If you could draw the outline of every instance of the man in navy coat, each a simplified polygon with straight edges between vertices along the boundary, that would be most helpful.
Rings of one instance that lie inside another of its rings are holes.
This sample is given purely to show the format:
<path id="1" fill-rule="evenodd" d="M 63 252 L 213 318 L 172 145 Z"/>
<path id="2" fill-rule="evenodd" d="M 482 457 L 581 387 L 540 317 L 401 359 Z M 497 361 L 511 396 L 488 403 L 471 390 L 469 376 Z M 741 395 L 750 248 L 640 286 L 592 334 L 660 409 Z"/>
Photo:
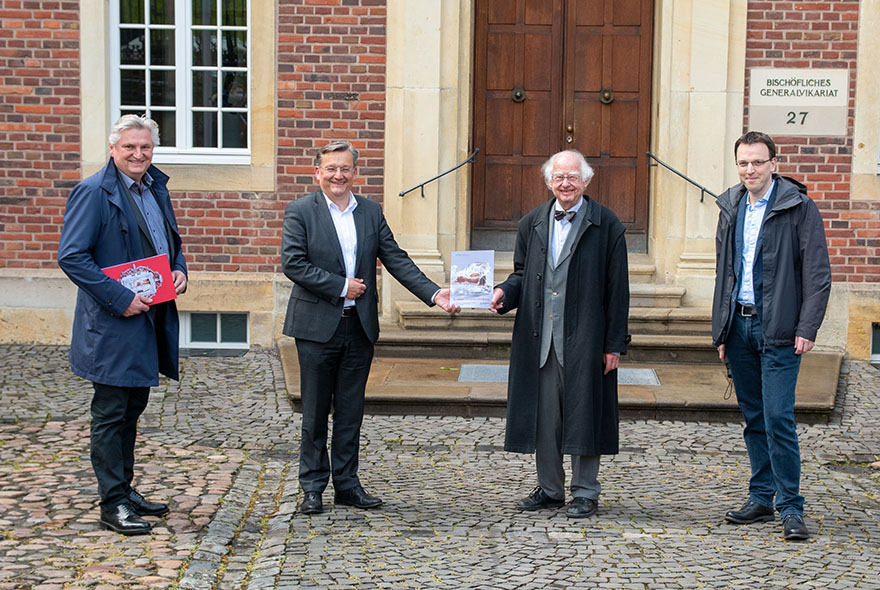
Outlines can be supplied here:
<path id="1" fill-rule="evenodd" d="M 104 274 L 103 268 L 162 254 L 168 255 L 175 291 L 183 294 L 187 285 L 187 270 L 176 221 L 166 184 L 169 178 L 151 164 L 154 147 L 159 144 L 158 126 L 152 119 L 126 114 L 115 125 L 109 137 L 111 159 L 103 169 L 78 184 L 68 197 L 58 252 L 58 264 L 78 288 L 69 359 L 74 373 L 93 382 L 94 394 L 91 405 L 91 461 L 98 480 L 102 527 L 127 535 L 150 533 L 151 527 L 141 516 L 162 516 L 168 512 L 167 505 L 148 501 L 132 487 L 137 420 L 148 403 L 150 387 L 158 384 L 158 373 L 178 380 L 178 317 L 174 301 L 152 305 L 152 300 L 131 290 Z"/>

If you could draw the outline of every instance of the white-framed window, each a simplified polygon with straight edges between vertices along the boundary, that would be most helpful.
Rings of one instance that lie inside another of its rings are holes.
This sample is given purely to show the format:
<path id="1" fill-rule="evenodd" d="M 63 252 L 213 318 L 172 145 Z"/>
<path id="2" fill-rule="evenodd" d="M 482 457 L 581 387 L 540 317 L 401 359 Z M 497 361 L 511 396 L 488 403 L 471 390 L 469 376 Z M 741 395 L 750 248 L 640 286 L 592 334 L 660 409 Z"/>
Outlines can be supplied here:
<path id="1" fill-rule="evenodd" d="M 181 348 L 190 349 L 232 349 L 245 350 L 249 348 L 249 317 L 247 313 L 225 312 L 209 312 L 187 311 L 180 314 L 179 344 Z"/>
<path id="2" fill-rule="evenodd" d="M 251 27 L 250 0 L 110 0 L 111 105 L 113 120 L 124 114 L 146 114 L 159 124 L 161 144 L 154 152 L 155 163 L 250 164 L 250 67 Z"/>

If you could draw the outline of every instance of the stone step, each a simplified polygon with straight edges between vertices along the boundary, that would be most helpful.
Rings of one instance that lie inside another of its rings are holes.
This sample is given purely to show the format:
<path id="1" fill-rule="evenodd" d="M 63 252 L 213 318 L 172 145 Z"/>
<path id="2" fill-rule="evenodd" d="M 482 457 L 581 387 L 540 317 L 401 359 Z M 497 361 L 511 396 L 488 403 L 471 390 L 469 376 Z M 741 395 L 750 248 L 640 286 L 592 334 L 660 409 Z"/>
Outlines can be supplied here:
<path id="1" fill-rule="evenodd" d="M 477 332 L 510 332 L 513 326 L 516 310 L 501 316 L 484 309 L 465 309 L 452 316 L 437 307 L 428 307 L 417 301 L 403 301 L 395 303 L 400 319 L 400 327 L 409 330 L 433 330 Z M 631 334 L 670 334 L 711 335 L 711 312 L 710 308 L 673 306 L 663 307 L 630 307 L 629 328 Z"/>
<path id="2" fill-rule="evenodd" d="M 506 379 L 507 357 L 485 361 L 464 358 L 429 356 L 417 358 L 413 356 L 401 357 L 386 355 L 377 348 L 366 390 L 365 404 L 367 413 L 476 416 L 504 416 L 506 409 Z M 730 421 L 737 422 L 741 420 L 735 396 L 729 386 L 724 367 L 716 358 L 715 363 L 645 363 L 626 358 L 621 364 L 622 369 L 652 369 L 657 380 L 626 380 L 622 370 L 619 391 L 620 416 L 626 418 L 666 420 Z M 795 414 L 798 421 L 806 423 L 826 423 L 834 407 L 842 357 L 840 353 L 813 352 L 803 358 L 796 394 Z M 299 411 L 299 368 L 293 339 L 282 339 L 277 342 L 289 396 Z M 475 365 L 466 368 L 479 370 L 465 372 L 462 366 Z"/>
<path id="3" fill-rule="evenodd" d="M 421 330 L 405 329 L 392 325 L 383 325 L 376 346 L 376 354 L 395 358 L 423 358 L 427 357 L 477 359 L 509 359 L 512 331 L 460 330 Z M 710 363 L 717 362 L 717 353 L 712 344 L 710 334 L 643 334 L 635 333 L 632 338 L 626 357 L 628 361 L 669 363 L 673 362 Z"/>

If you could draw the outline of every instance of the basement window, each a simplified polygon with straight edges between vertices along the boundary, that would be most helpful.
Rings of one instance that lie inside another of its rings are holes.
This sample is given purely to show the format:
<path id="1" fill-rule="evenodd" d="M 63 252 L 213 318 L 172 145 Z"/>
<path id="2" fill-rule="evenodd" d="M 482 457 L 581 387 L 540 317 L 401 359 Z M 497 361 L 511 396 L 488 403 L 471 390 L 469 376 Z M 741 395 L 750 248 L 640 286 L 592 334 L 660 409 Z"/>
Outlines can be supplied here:
<path id="1" fill-rule="evenodd" d="M 872 323 L 871 351 L 870 358 L 870 362 L 875 365 L 880 363 L 880 323 Z"/>
<path id="2" fill-rule="evenodd" d="M 247 313 L 203 312 L 183 312 L 181 318 L 180 347 L 184 349 L 239 350 L 248 350 L 249 319 Z"/>

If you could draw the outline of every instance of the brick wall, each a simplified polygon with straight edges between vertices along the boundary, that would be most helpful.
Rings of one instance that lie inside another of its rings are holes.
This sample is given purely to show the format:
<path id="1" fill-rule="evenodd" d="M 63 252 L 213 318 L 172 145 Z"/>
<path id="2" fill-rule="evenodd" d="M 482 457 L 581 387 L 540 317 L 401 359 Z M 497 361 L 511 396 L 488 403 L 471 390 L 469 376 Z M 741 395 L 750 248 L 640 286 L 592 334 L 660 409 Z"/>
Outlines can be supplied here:
<path id="1" fill-rule="evenodd" d="M 850 187 L 859 5 L 858 0 L 834 0 L 819 2 L 749 0 L 748 5 L 746 64 L 746 114 L 748 110 L 749 69 L 754 68 L 837 68 L 849 70 L 849 108 L 847 137 L 833 137 L 775 136 L 779 154 L 779 173 L 798 179 L 807 186 L 811 197 L 815 200 L 823 215 L 831 260 L 833 281 L 866 282 L 880 282 L 880 255 L 876 254 L 880 241 L 880 202 L 850 201 Z"/>
<path id="2" fill-rule="evenodd" d="M 54 267 L 66 195 L 80 178 L 79 18 L 77 2 L 4 0 L 0 6 L 0 267 Z"/>
<path id="3" fill-rule="evenodd" d="M 384 161 L 386 12 L 385 0 L 293 0 L 280 3 L 278 33 L 278 191 L 287 199 L 315 190 L 313 161 L 315 149 L 331 140 L 348 140 L 360 151 L 359 180 L 354 191 L 375 201 L 382 202 Z"/>
<path id="4" fill-rule="evenodd" d="M 279 0 L 277 71 L 277 183 L 275 192 L 172 192 L 190 270 L 234 272 L 278 272 L 283 209 L 287 202 L 314 190 L 313 161 L 315 147 L 336 139 L 350 140 L 361 152 L 357 192 L 381 203 L 383 192 L 385 93 L 385 0 Z M 81 177 L 79 22 L 79 2 L 4 0 L 0 9 L 0 173 L 0 267 L 54 268 L 66 196 Z"/>

